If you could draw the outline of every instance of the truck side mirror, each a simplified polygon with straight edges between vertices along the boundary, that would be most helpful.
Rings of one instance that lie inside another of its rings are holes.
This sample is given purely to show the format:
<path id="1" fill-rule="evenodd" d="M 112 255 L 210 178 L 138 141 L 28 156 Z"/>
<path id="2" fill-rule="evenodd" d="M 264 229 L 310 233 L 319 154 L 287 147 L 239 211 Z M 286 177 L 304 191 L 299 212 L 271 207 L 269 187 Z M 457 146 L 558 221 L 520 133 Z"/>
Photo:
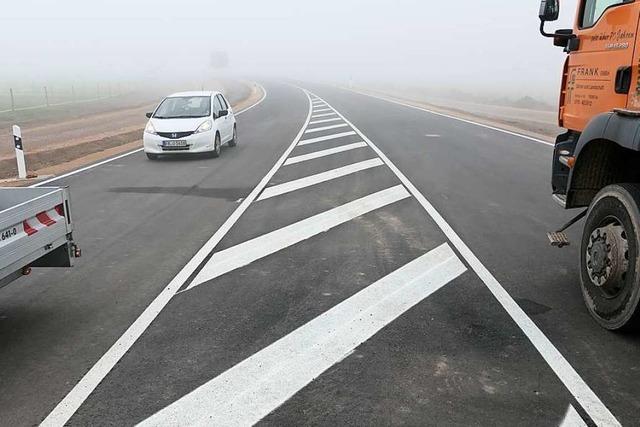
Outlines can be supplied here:
<path id="1" fill-rule="evenodd" d="M 539 13 L 539 17 L 542 22 L 550 21 L 554 21 L 558 20 L 559 16 L 559 0 L 541 0 L 540 10 Z"/>

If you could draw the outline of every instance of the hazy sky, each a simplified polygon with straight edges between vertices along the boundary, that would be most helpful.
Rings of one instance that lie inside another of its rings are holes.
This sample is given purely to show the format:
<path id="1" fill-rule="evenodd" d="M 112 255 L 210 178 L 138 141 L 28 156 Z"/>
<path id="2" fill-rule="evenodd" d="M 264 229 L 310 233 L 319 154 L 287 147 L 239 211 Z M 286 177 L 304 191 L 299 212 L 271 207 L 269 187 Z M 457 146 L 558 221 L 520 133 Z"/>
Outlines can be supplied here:
<path id="1" fill-rule="evenodd" d="M 327 0 L 310 2 L 301 0 L 205 0 L 155 1 L 111 0 L 99 3 L 93 0 L 3 0 L 0 19 L 0 80 L 7 82 L 25 78 L 40 81 L 60 79 L 158 79 L 169 76 L 186 76 L 194 78 L 211 71 L 208 67 L 211 51 L 226 51 L 230 59 L 230 71 L 328 80 L 381 81 L 416 83 L 431 87 L 455 87 L 471 92 L 521 95 L 528 94 L 549 98 L 556 96 L 564 53 L 538 34 L 538 0 L 394 0 Z M 562 19 L 549 28 L 571 27 L 576 0 L 562 1 Z"/>

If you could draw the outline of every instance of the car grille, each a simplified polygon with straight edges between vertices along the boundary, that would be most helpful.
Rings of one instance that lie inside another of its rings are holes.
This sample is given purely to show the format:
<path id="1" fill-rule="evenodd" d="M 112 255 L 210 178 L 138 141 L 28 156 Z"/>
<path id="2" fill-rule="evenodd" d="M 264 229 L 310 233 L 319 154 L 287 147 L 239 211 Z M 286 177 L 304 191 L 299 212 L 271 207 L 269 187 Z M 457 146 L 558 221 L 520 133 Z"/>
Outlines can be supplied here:
<path id="1" fill-rule="evenodd" d="M 163 146 L 162 149 L 164 151 L 188 151 L 190 148 L 190 146 L 169 147 L 167 147 Z"/>
<path id="2" fill-rule="evenodd" d="M 186 137 L 191 135 L 195 132 L 191 131 L 186 131 L 188 132 L 157 132 L 157 135 L 164 138 L 173 139 L 178 139 Z"/>

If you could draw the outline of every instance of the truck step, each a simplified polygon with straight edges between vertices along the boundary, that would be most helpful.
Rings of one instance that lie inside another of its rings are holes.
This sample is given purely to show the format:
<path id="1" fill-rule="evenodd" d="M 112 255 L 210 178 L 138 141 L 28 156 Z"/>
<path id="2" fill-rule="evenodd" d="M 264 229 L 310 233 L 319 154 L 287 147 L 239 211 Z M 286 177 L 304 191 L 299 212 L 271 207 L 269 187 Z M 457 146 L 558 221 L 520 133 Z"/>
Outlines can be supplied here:
<path id="1" fill-rule="evenodd" d="M 569 246 L 570 244 L 567 234 L 563 232 L 549 232 L 551 233 L 547 233 L 547 237 L 549 238 L 551 246 L 561 248 L 565 246 Z"/>

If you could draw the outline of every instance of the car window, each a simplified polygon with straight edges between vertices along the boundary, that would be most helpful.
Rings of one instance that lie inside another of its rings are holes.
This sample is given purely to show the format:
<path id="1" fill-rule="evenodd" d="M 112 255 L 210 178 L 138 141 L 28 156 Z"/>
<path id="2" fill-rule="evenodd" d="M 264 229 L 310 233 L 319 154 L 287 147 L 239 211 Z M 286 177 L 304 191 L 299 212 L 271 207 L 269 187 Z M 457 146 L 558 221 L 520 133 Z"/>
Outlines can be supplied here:
<path id="1" fill-rule="evenodd" d="M 225 97 L 222 95 L 218 95 L 219 99 L 220 97 L 220 101 L 222 104 L 223 108 L 228 110 L 229 108 L 229 106 L 227 102 Z"/>
<path id="2" fill-rule="evenodd" d="M 583 7 L 582 12 L 581 23 L 581 27 L 585 28 L 593 26 L 600 18 L 604 13 L 606 9 L 612 6 L 628 2 L 628 0 L 586 0 Z"/>
<path id="3" fill-rule="evenodd" d="M 217 117 L 218 116 L 219 116 L 220 111 L 221 111 L 224 109 L 221 104 L 219 99 L 216 95 L 216 97 L 214 97 L 214 111 Z"/>
<path id="4" fill-rule="evenodd" d="M 207 96 L 194 96 L 190 97 L 170 97 L 164 99 L 157 109 L 153 117 L 161 119 L 176 118 L 190 118 L 205 117 L 211 115 L 211 97 Z"/>

